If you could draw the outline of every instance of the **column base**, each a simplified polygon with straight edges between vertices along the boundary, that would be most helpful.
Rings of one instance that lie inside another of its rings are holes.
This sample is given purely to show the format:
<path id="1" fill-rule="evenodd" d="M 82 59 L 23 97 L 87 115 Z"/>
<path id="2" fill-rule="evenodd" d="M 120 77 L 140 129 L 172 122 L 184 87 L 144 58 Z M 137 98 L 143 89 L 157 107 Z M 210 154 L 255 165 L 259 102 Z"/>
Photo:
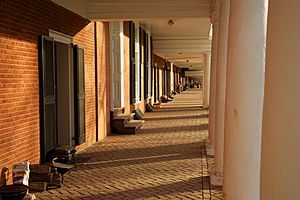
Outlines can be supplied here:
<path id="1" fill-rule="evenodd" d="M 207 155 L 213 157 L 215 155 L 214 152 L 214 148 L 212 147 L 207 147 L 206 150 Z"/>
<path id="2" fill-rule="evenodd" d="M 216 169 L 214 165 L 211 169 L 210 174 L 210 184 L 216 186 L 222 186 L 223 184 L 223 172 L 220 172 L 220 170 Z"/>
<path id="3" fill-rule="evenodd" d="M 211 141 L 207 141 L 206 146 L 206 153 L 208 156 L 212 156 L 212 158 L 215 154 L 214 153 L 214 146 L 209 142 Z"/>
<path id="4" fill-rule="evenodd" d="M 203 108 L 209 108 L 209 105 L 206 105 L 204 102 L 203 104 Z"/>

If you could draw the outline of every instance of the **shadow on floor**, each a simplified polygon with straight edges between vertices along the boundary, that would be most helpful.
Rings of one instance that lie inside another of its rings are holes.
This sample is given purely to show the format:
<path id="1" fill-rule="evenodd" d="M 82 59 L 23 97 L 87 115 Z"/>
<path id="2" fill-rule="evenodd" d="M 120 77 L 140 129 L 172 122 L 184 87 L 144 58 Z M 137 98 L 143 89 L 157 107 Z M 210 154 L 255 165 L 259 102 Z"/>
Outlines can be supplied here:
<path id="1" fill-rule="evenodd" d="M 201 131 L 208 130 L 208 124 L 201 124 L 199 125 L 181 126 L 176 126 L 172 125 L 171 127 L 165 126 L 166 127 L 152 128 L 143 128 L 142 130 L 142 134 L 157 133 L 161 133 L 161 134 L 173 132 L 190 131 Z"/>
<path id="2" fill-rule="evenodd" d="M 159 146 L 151 147 L 144 148 L 143 146 L 139 148 L 130 149 L 130 144 L 128 149 L 123 148 L 119 150 L 103 151 L 96 151 L 89 153 L 89 152 L 77 154 L 76 160 L 80 160 L 82 158 L 91 158 L 82 165 L 84 163 L 77 163 L 80 167 L 72 169 L 72 171 L 76 171 L 105 168 L 124 166 L 145 164 L 163 162 L 178 160 L 197 159 L 201 158 L 201 154 L 199 153 L 204 147 L 203 142 L 194 142 L 196 143 L 191 143 Z"/>
<path id="3" fill-rule="evenodd" d="M 180 107 L 174 108 L 165 107 L 163 108 L 157 109 L 153 112 L 162 112 L 166 113 L 175 112 L 179 112 L 183 111 L 181 112 L 192 111 L 201 111 L 201 109 L 193 107 L 193 108 L 184 107 Z"/>
<path id="4" fill-rule="evenodd" d="M 152 197 L 157 198 L 161 198 L 161 196 L 167 195 L 171 195 L 175 198 L 177 194 L 185 193 L 187 192 L 192 193 L 195 191 L 199 191 L 200 187 L 202 191 L 205 190 L 209 190 L 211 189 L 209 184 L 209 177 L 203 177 L 199 176 L 199 177 L 186 180 L 179 181 L 175 183 L 166 184 L 158 186 L 142 188 L 135 189 L 115 192 L 111 193 L 102 194 L 95 196 L 90 196 L 82 197 L 88 199 L 91 197 L 95 199 L 122 199 L 125 197 L 131 197 L 131 199 L 134 199 L 143 198 L 143 199 Z M 199 196 L 194 196 L 194 198 L 200 199 L 204 199 L 204 197 L 203 192 L 200 192 L 196 194 Z M 215 188 L 215 190 L 219 191 L 223 190 L 220 188 Z M 182 199 L 184 197 L 182 196 L 178 196 Z M 192 199 L 187 197 L 186 199 Z M 138 181 L 136 184 L 139 185 Z M 213 199 L 218 199 L 217 197 Z"/>
<path id="5" fill-rule="evenodd" d="M 162 116 L 164 117 L 145 117 L 145 120 L 150 121 L 168 120 L 172 120 L 185 119 L 193 119 L 197 118 L 195 119 L 200 118 L 198 119 L 203 118 L 208 118 L 209 115 L 207 114 L 203 114 L 201 115 L 184 116 L 180 116 L 172 117 L 173 116 L 168 117 Z"/>

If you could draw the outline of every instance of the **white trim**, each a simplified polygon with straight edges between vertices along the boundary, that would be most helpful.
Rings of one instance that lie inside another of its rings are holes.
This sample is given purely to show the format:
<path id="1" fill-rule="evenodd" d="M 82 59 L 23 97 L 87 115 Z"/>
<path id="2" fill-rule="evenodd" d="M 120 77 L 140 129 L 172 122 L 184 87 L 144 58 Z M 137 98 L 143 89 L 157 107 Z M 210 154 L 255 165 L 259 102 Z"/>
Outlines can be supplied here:
<path id="1" fill-rule="evenodd" d="M 72 44 L 73 42 L 73 37 L 59 32 L 49 29 L 49 37 L 55 38 L 54 39 L 55 41 L 60 42 L 66 44 Z"/>
<path id="2" fill-rule="evenodd" d="M 124 101 L 124 44 L 123 35 L 124 37 L 123 30 L 123 23 L 122 21 L 120 22 L 110 22 L 109 24 L 110 36 L 110 43 L 111 49 L 110 47 L 111 73 L 111 109 L 116 108 L 123 107 L 125 106 Z"/>

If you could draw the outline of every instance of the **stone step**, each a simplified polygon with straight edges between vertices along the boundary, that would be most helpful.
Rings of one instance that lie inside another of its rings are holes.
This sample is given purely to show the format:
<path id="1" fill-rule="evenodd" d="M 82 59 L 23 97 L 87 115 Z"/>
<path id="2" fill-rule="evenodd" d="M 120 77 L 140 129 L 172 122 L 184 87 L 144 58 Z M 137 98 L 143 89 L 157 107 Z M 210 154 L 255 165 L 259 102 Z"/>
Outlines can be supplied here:
<path id="1" fill-rule="evenodd" d="M 121 120 L 124 119 L 122 120 L 131 119 L 134 117 L 135 113 L 129 113 L 127 114 L 122 114 L 114 116 L 114 118 L 112 119 L 117 120 Z"/>
<path id="2" fill-rule="evenodd" d="M 123 114 L 123 112 L 124 108 L 113 108 L 113 115 L 116 116 Z"/>
<path id="3" fill-rule="evenodd" d="M 154 109 L 157 109 L 161 107 L 161 104 L 159 103 L 154 103 L 153 106 Z"/>
<path id="4" fill-rule="evenodd" d="M 141 126 L 145 121 L 146 120 L 131 120 L 129 121 L 124 123 L 124 126 L 125 128 L 130 127 L 135 127 L 140 128 Z"/>

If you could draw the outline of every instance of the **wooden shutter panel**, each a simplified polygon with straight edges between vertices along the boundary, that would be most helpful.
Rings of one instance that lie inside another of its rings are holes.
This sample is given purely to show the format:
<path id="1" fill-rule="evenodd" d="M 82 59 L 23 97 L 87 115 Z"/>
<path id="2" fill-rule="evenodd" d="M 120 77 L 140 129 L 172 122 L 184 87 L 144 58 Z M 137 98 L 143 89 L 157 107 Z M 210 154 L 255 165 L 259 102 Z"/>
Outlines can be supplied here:
<path id="1" fill-rule="evenodd" d="M 55 62 L 54 41 L 53 39 L 45 36 L 40 36 L 39 41 L 39 57 L 40 79 L 40 90 L 41 98 L 40 102 L 41 114 L 40 118 L 41 128 L 41 160 L 45 162 L 47 153 L 56 147 L 57 143 L 56 118 L 57 118 L 56 111 L 56 92 L 55 69 Z"/>
<path id="2" fill-rule="evenodd" d="M 86 142 L 85 111 L 85 88 L 84 67 L 84 49 L 80 47 L 76 44 L 74 47 L 74 78 L 75 82 L 74 86 L 75 94 L 75 142 L 77 146 Z"/>
<path id="3" fill-rule="evenodd" d="M 136 95 L 136 89 L 135 85 L 136 79 L 135 75 L 136 71 L 135 60 L 135 25 L 134 23 L 130 21 L 129 23 L 129 27 L 130 43 L 130 99 L 131 103 L 135 103 Z"/>
<path id="4" fill-rule="evenodd" d="M 143 59 L 142 55 L 143 57 L 142 44 L 143 30 L 140 26 L 139 28 L 139 64 L 138 62 L 139 66 L 138 65 L 139 69 L 139 74 L 136 76 L 138 77 L 136 81 L 139 89 L 138 92 L 138 96 L 140 102 L 142 98 L 142 94 L 141 92 L 142 90 L 141 85 L 142 69 L 142 59 Z"/>
<path id="5" fill-rule="evenodd" d="M 144 98 L 148 98 L 149 96 L 149 87 L 148 83 L 149 85 L 148 79 L 149 81 L 149 68 L 148 63 L 149 65 L 148 60 L 148 35 L 145 31 L 144 34 Z"/>

